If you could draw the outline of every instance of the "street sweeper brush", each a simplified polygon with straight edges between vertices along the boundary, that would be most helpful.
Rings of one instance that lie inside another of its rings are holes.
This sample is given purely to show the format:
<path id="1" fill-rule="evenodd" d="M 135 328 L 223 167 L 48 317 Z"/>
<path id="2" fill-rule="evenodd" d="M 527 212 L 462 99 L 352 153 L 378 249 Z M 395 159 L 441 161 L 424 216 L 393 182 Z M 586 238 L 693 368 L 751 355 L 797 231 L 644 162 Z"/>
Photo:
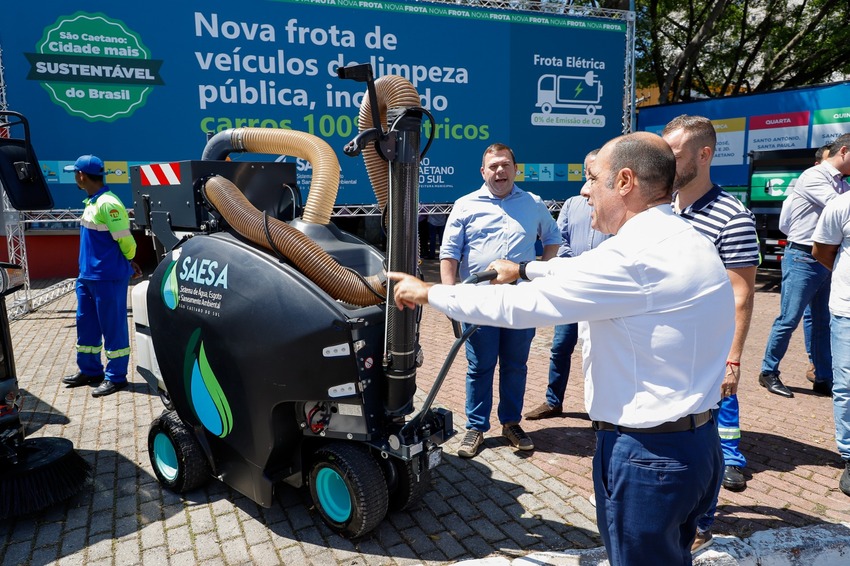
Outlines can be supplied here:
<path id="1" fill-rule="evenodd" d="M 37 512 L 68 498 L 81 490 L 90 474 L 90 465 L 74 451 L 72 443 L 66 439 L 45 437 L 26 439 L 20 416 L 21 397 L 16 374 L 9 321 L 5 297 L 21 288 L 25 282 L 25 274 L 20 266 L 8 263 L 0 263 L 0 520 Z M 52 207 L 53 203 L 30 140 L 28 122 L 21 114 L 9 111 L 0 111 L 0 130 L 8 132 L 8 137 L 0 137 L 0 183 L 11 205 L 19 210 L 39 210 Z M 19 131 L 23 131 L 23 137 L 15 137 Z"/>

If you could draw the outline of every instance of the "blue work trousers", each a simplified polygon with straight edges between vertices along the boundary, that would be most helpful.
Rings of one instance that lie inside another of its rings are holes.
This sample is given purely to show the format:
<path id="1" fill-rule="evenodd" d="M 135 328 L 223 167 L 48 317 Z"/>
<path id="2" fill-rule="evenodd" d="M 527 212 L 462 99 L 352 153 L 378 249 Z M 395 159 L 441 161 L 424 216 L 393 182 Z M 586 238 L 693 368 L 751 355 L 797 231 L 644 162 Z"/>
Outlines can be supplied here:
<path id="1" fill-rule="evenodd" d="M 647 433 L 623 433 L 616 431 L 597 431 L 597 446 L 593 461 L 593 475 L 596 503 L 597 524 L 612 566 L 692 565 L 690 547 L 696 533 L 697 522 L 709 509 L 719 490 L 722 477 L 723 464 L 717 428 L 713 420 L 700 428 L 682 432 L 653 434 Z"/>
<path id="2" fill-rule="evenodd" d="M 127 314 L 127 296 L 129 280 L 100 280 L 78 279 L 76 283 L 77 308 L 76 317 L 77 341 L 77 364 L 82 373 L 93 376 L 104 375 L 107 380 L 118 383 L 126 382 L 130 350 Z M 101 350 L 105 350 L 107 361 L 105 372 L 101 359 Z"/>
<path id="3" fill-rule="evenodd" d="M 503 424 L 520 422 L 524 398 L 527 374 L 527 361 L 531 342 L 535 334 L 535 329 L 510 329 L 482 326 L 466 342 L 466 354 L 468 365 L 466 384 L 466 403 L 467 429 L 484 432 L 490 429 L 489 419 L 493 402 L 493 386 L 496 363 L 499 363 L 499 403 L 497 413 L 499 422 Z M 464 330 L 469 326 L 464 324 Z"/>
<path id="4" fill-rule="evenodd" d="M 779 365 L 787 350 L 791 336 L 800 321 L 807 305 L 811 306 L 812 327 L 811 332 L 811 355 L 818 381 L 832 382 L 832 365 L 830 348 L 829 315 L 828 304 L 831 272 L 813 258 L 811 253 L 788 247 L 782 261 L 782 273 L 780 311 L 772 326 L 765 352 L 761 372 L 779 374 Z"/>
<path id="5" fill-rule="evenodd" d="M 567 385 L 571 366 L 571 357 L 578 340 L 578 323 L 568 324 L 554 326 L 553 339 L 550 353 L 549 378 L 546 396 L 546 403 L 553 407 L 563 405 Z"/>

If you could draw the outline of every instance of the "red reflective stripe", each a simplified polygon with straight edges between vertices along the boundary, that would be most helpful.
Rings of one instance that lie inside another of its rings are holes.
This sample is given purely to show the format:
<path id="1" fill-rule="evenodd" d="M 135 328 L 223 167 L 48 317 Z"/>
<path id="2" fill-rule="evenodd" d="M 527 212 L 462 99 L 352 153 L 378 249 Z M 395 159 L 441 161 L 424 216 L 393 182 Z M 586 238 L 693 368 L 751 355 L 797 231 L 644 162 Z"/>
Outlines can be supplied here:
<path id="1" fill-rule="evenodd" d="M 152 164 L 139 167 L 142 174 L 142 186 L 171 185 L 176 185 L 180 184 L 180 170 L 179 163 L 167 163 L 163 164 Z"/>

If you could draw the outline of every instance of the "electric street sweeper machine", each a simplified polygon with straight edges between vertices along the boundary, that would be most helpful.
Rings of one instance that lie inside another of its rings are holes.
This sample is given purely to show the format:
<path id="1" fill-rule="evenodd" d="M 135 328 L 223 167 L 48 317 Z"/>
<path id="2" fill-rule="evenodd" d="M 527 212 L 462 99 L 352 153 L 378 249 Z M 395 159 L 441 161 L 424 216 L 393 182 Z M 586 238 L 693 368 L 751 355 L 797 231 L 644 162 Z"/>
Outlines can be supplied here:
<path id="1" fill-rule="evenodd" d="M 150 229 L 164 257 L 149 280 L 136 286 L 132 296 L 139 371 L 163 399 L 167 410 L 150 425 L 149 454 L 156 476 L 167 488 L 185 493 L 213 475 L 266 508 L 272 505 L 274 486 L 281 481 L 296 487 L 306 484 L 324 522 L 343 536 L 357 537 L 373 529 L 390 509 L 403 509 L 415 502 L 429 485 L 430 470 L 441 461 L 441 444 L 454 434 L 451 411 L 430 407 L 448 365 L 415 416 L 416 371 L 422 360 L 418 339 L 419 311 L 398 311 L 387 298 L 393 290 L 385 275 L 388 270 L 417 273 L 418 168 L 429 142 L 419 151 L 422 119 L 433 119 L 421 105 L 417 91 L 405 78 L 390 75 L 373 80 L 370 64 L 339 69 L 340 77 L 367 83 L 367 95 L 359 113 L 359 134 L 345 148 L 345 154 L 364 158 L 387 231 L 387 256 L 363 241 L 336 228 L 330 221 L 340 176 L 338 160 L 325 141 L 303 132 L 249 128 L 222 131 L 209 139 L 201 160 L 136 167 L 132 171 L 136 223 Z M 308 160 L 314 168 L 309 194 L 303 209 L 292 163 L 225 160 L 239 152 L 294 156 Z"/>

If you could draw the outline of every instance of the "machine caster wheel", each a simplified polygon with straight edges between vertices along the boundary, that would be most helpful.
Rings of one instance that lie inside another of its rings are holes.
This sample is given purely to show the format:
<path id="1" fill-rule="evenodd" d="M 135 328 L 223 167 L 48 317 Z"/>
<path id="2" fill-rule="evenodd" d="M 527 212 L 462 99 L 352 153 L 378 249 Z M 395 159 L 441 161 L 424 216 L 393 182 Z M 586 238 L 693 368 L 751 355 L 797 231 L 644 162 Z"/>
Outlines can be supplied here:
<path id="1" fill-rule="evenodd" d="M 358 537 L 374 529 L 385 517 L 388 507 L 388 495 L 387 486 L 379 464 L 365 448 L 349 443 L 338 442 L 326 445 L 316 451 L 309 477 L 310 494 L 322 518 L 331 529 L 348 538 Z"/>
<path id="2" fill-rule="evenodd" d="M 156 476 L 160 483 L 174 492 L 183 493 L 201 486 L 208 480 L 211 474 L 210 467 L 201 447 L 191 431 L 174 411 L 166 411 L 152 422 L 148 436 L 148 448 L 150 460 Z"/>
<path id="3" fill-rule="evenodd" d="M 160 398 L 163 404 L 167 410 L 172 411 L 175 409 L 168 393 L 168 392 L 162 389 L 159 389 L 158 392 Z"/>
<path id="4" fill-rule="evenodd" d="M 421 500 L 424 494 L 430 486 L 431 480 L 431 471 L 424 465 L 417 476 L 413 469 L 413 462 L 393 458 L 384 461 L 383 469 L 387 481 L 389 493 L 389 511 L 399 511 L 409 509 Z"/>

